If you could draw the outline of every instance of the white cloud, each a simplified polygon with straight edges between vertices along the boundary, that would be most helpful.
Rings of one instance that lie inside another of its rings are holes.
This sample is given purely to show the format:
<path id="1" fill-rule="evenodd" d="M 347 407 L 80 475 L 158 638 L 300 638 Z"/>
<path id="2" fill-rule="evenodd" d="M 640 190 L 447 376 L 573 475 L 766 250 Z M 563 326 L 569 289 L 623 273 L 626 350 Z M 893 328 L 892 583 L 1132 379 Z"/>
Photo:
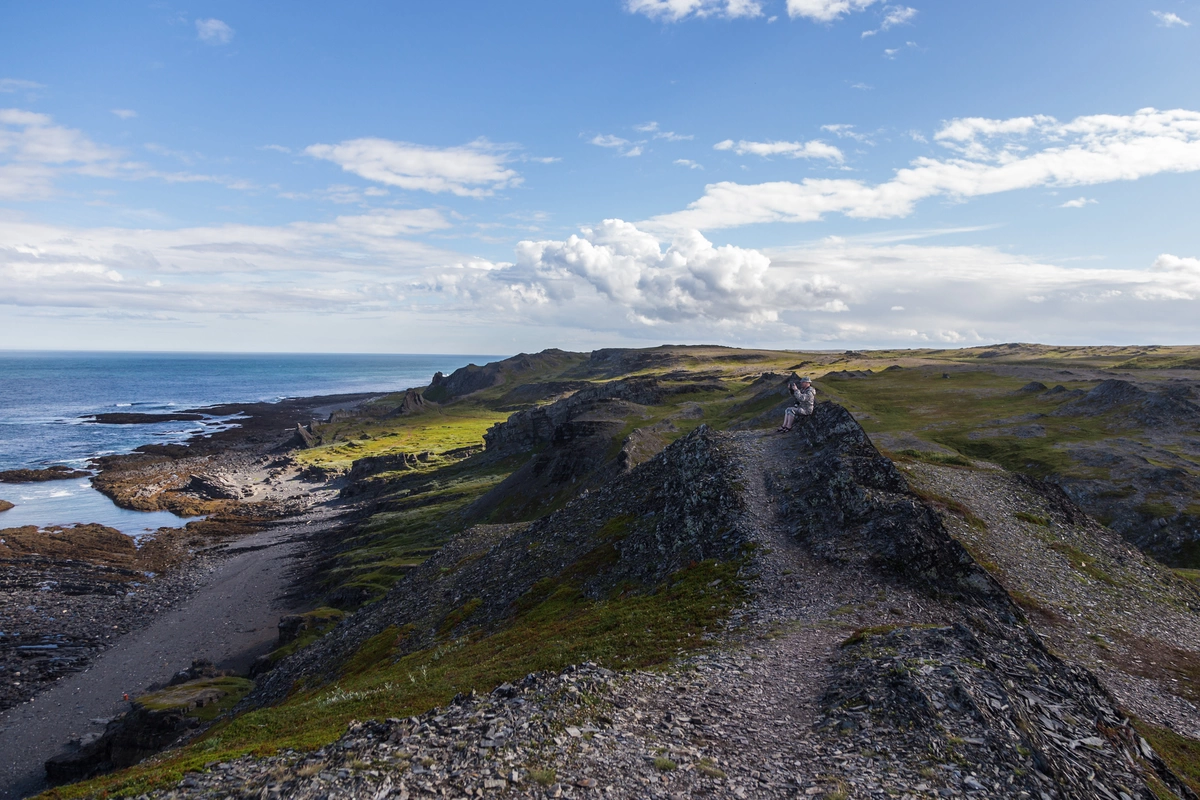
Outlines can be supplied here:
<path id="1" fill-rule="evenodd" d="M 703 166 L 697 162 L 687 159 L 676 159 L 673 163 L 677 165 L 686 167 L 690 169 L 699 169 L 703 170 Z"/>
<path id="2" fill-rule="evenodd" d="M 677 22 L 691 17 L 695 18 L 718 17 L 733 19 L 737 18 L 758 17 L 762 15 L 762 4 L 757 0 L 625 0 L 625 8 L 630 13 L 640 13 L 652 19 L 668 22 Z"/>
<path id="3" fill-rule="evenodd" d="M 789 16 L 793 18 L 802 17 L 821 22 L 832 22 L 849 13 L 862 11 L 880 1 L 878 0 L 787 0 L 787 9 Z"/>
<path id="4" fill-rule="evenodd" d="M 822 126 L 822 130 L 832 133 L 840 138 L 848 138 L 861 143 L 868 144 L 872 143 L 869 136 L 856 131 L 854 125 L 850 124 L 828 124 Z"/>
<path id="5" fill-rule="evenodd" d="M 770 260 L 759 251 L 727 246 L 715 247 L 696 231 L 680 235 L 664 250 L 654 237 L 621 220 L 607 220 L 595 228 L 588 228 L 564 241 L 524 241 L 518 244 L 516 265 L 495 275 L 495 279 L 522 286 L 525 296 L 541 298 L 540 302 L 559 302 L 572 299 L 585 287 L 627 311 L 630 320 L 649 325 L 691 320 L 707 320 L 751 324 L 775 321 L 783 308 L 840 311 L 843 307 L 836 297 L 837 283 L 823 276 L 780 282 L 769 270 Z"/>
<path id="6" fill-rule="evenodd" d="M 619 155 L 626 157 L 636 157 L 643 154 L 642 142 L 635 143 L 615 135 L 601 134 L 593 137 L 588 143 L 601 147 L 619 150 Z"/>
<path id="7" fill-rule="evenodd" d="M 19 91 L 29 91 L 44 88 L 44 85 L 33 81 L 8 78 L 2 78 L 0 81 L 0 93 L 13 93 Z"/>
<path id="8" fill-rule="evenodd" d="M 591 139 L 590 143 L 597 146 L 609 148 L 621 148 L 629 146 L 631 142 L 623 138 L 614 135 L 602 134 L 598 134 Z"/>
<path id="9" fill-rule="evenodd" d="M 919 201 L 940 195 L 960 199 L 1037 187 L 1073 187 L 1136 179 L 1167 172 L 1200 171 L 1200 113 L 1191 111 L 1143 109 L 1131 115 L 1093 115 L 1062 123 L 1047 117 L 1025 117 L 1009 120 L 962 119 L 949 121 L 934 137 L 956 154 L 949 159 L 919 158 L 897 171 L 891 180 L 877 184 L 847 179 L 807 179 L 798 183 L 780 181 L 753 185 L 724 182 L 709 185 L 704 195 L 683 211 L 658 216 L 644 224 L 653 230 L 711 229 L 765 222 L 812 222 L 834 212 L 857 218 L 888 218 L 909 216 Z"/>
<path id="10" fill-rule="evenodd" d="M 1082 208 L 1091 204 L 1098 204 L 1097 200 L 1084 197 L 1080 197 L 1075 199 L 1064 202 L 1058 207 L 1063 208 Z"/>
<path id="11" fill-rule="evenodd" d="M 308 328 L 323 329 L 319 314 L 359 320 L 366 314 L 418 315 L 427 325 L 469 317 L 481 332 L 554 326 L 563 336 L 608 332 L 614 339 L 723 340 L 749 344 L 838 342 L 889 345 L 991 341 L 1182 341 L 1194 338 L 1194 307 L 1200 296 L 1200 258 L 1161 254 L 1148 269 L 1103 269 L 1062 266 L 985 247 L 884 244 L 830 238 L 810 245 L 772 251 L 717 245 L 693 230 L 663 240 L 630 223 L 612 219 L 563 240 L 521 241 L 513 263 L 499 263 L 433 248 L 410 237 L 447 229 L 451 223 L 436 209 L 388 210 L 278 226 L 228 225 L 168 230 L 68 227 L 33 223 L 0 212 L 0 305 L 8 309 L 0 318 L 42 313 L 76 321 L 96 315 L 156 319 L 169 314 L 201 326 L 233 314 L 254 318 L 295 312 Z"/>
<path id="12" fill-rule="evenodd" d="M 16 109 L 0 109 L 0 199 L 41 199 L 53 195 L 55 180 L 62 175 L 71 174 L 97 178 L 115 178 L 128 180 L 157 179 L 172 183 L 212 183 L 239 190 L 255 188 L 251 183 L 235 177 L 154 170 L 143 163 L 122 160 L 122 151 L 93 142 L 80 131 L 53 124 L 52 118 L 47 115 Z M 148 144 L 150 151 L 177 156 L 182 155 Z"/>
<path id="13" fill-rule="evenodd" d="M 817 140 L 805 142 L 789 142 L 785 141 L 765 142 L 725 140 L 714 145 L 715 150 L 732 150 L 739 155 L 751 154 L 766 157 L 780 155 L 790 158 L 823 159 L 843 163 L 844 154 L 836 147 Z"/>
<path id="14" fill-rule="evenodd" d="M 436 209 L 388 210 L 339 217 L 329 222 L 299 222 L 277 227 L 234 225 L 166 230 L 106 228 L 76 228 L 30 223 L 11 216 L 0 216 L 0 279 L 6 287 L 0 305 L 29 307 L 115 309 L 124 311 L 265 314 L 293 309 L 345 313 L 395 306 L 431 265 L 445 267 L 462 262 L 464 257 L 405 238 L 447 228 L 450 223 Z"/>
<path id="15" fill-rule="evenodd" d="M 291 154 L 292 150 L 289 148 L 281 145 L 273 144 L 269 144 L 260 147 L 259 150 L 269 150 L 285 154 Z"/>
<path id="16" fill-rule="evenodd" d="M 841 341 L 873 344 L 962 343 L 1015 340 L 1076 342 L 1104 340 L 1187 339 L 1193 335 L 1192 306 L 1177 301 L 1200 297 L 1200 259 L 1161 255 L 1150 269 L 1109 269 L 1069 268 L 987 247 L 862 243 L 837 239 L 771 252 L 714 244 L 695 231 L 683 231 L 665 241 L 628 222 L 610 220 L 563 240 L 520 242 L 514 264 L 464 267 L 443 271 L 422 288 L 456 299 L 462 308 L 484 308 L 500 323 L 569 326 L 636 337 L 705 339 L 717 331 L 728 341 Z"/>
<path id="17" fill-rule="evenodd" d="M 125 120 L 137 117 L 138 115 L 136 111 L 128 109 L 112 109 L 111 113 L 121 119 Z"/>
<path id="18" fill-rule="evenodd" d="M 63 171 L 100 176 L 112 175 L 125 166 L 120 163 L 118 151 L 94 143 L 78 130 L 55 125 L 50 116 L 17 109 L 0 109 L 0 199 L 40 199 L 52 194 L 54 178 Z"/>
<path id="19" fill-rule="evenodd" d="M 1191 23 L 1183 19 L 1173 12 L 1164 12 L 1155 10 L 1150 12 L 1158 20 L 1161 27 L 1174 27 L 1178 26 L 1185 27 L 1190 27 Z"/>
<path id="20" fill-rule="evenodd" d="M 195 19 L 198 40 L 210 45 L 221 45 L 228 44 L 234 36 L 234 30 L 226 23 L 218 19 Z"/>
<path id="21" fill-rule="evenodd" d="M 311 156 L 334 162 L 347 171 L 373 181 L 410 190 L 419 190 L 437 193 L 448 192 L 459 196 L 480 197 L 492 195 L 496 190 L 520 184 L 521 179 L 517 172 L 504 166 L 509 159 L 509 153 L 481 138 L 464 146 L 440 148 L 376 138 L 362 138 L 342 142 L 336 145 L 318 144 L 307 147 L 304 152 Z"/>
<path id="22" fill-rule="evenodd" d="M 861 35 L 863 39 L 887 30 L 898 25 L 909 24 L 918 15 L 918 10 L 914 8 L 900 5 L 886 7 L 884 17 L 878 29 L 864 31 Z"/>
<path id="23" fill-rule="evenodd" d="M 678 134 L 672 131 L 665 131 L 660 129 L 657 122 L 652 121 L 644 124 L 634 126 L 634 129 L 640 132 L 652 134 L 654 139 L 660 139 L 674 142 L 679 141 L 689 141 L 693 139 L 694 135 L 686 135 Z"/>

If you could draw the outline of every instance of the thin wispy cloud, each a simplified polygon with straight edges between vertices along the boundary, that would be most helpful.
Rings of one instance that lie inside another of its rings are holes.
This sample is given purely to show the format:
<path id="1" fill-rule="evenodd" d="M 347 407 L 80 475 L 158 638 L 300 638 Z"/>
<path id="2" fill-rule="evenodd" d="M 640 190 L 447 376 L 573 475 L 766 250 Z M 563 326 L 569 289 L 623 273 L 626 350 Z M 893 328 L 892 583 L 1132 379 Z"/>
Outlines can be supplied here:
<path id="1" fill-rule="evenodd" d="M 121 119 L 126 120 L 138 117 L 138 115 L 136 111 L 129 109 L 112 109 L 111 113 Z"/>
<path id="2" fill-rule="evenodd" d="M 1173 12 L 1166 12 L 1154 10 L 1150 13 L 1158 20 L 1160 27 L 1190 27 L 1191 23 L 1185 20 Z"/>
<path id="3" fill-rule="evenodd" d="M 521 176 L 506 165 L 509 160 L 509 151 L 480 138 L 466 145 L 442 148 L 377 138 L 363 138 L 344 141 L 336 145 L 316 144 L 305 148 L 304 152 L 312 157 L 333 162 L 346 171 L 375 182 L 404 189 L 440 193 L 449 193 L 464 197 L 487 197 L 501 189 L 521 184 Z"/>
<path id="4" fill-rule="evenodd" d="M 668 131 L 662 130 L 657 122 L 652 121 L 644 124 L 634 126 L 634 129 L 640 132 L 651 134 L 654 139 L 664 140 L 673 142 L 684 141 L 689 141 L 695 138 L 693 135 L 687 135 L 679 134 L 673 131 Z"/>
<path id="5" fill-rule="evenodd" d="M 714 145 L 713 149 L 720 151 L 732 151 L 739 155 L 754 155 L 762 157 L 780 156 L 795 159 L 820 159 L 843 163 L 844 155 L 839 148 L 817 140 L 802 142 L 779 141 L 765 142 L 724 140 Z"/>
<path id="6" fill-rule="evenodd" d="M 14 93 L 20 91 L 31 91 L 44 88 L 44 85 L 33 81 L 9 78 L 0 78 L 0 93 Z"/>
<path id="7" fill-rule="evenodd" d="M 1058 207 L 1063 208 L 1083 208 L 1088 205 L 1097 204 L 1099 201 L 1090 198 L 1080 197 L 1075 199 L 1064 202 Z"/>
<path id="8" fill-rule="evenodd" d="M 702 170 L 704 169 L 702 165 L 690 159 L 676 159 L 673 163 L 679 166 L 683 166 L 693 170 L 698 169 Z"/>
<path id="9" fill-rule="evenodd" d="M 807 179 L 799 183 L 785 182 L 745 185 L 727 181 L 709 185 L 705 194 L 685 210 L 655 217 L 647 223 L 657 229 L 714 229 L 766 222 L 812 222 L 834 212 L 861 219 L 898 218 L 910 215 L 921 200 L 939 196 L 961 199 L 1038 187 L 1083 186 L 1143 178 L 1165 172 L 1200 172 L 1200 112 L 1179 109 L 1166 111 L 1144 109 L 1130 115 L 1098 115 L 1081 117 L 1065 123 L 1043 116 L 1000 120 L 969 118 L 948 121 L 934 139 L 955 154 L 947 159 L 923 157 L 898 170 L 891 180 L 877 184 L 845 179 Z"/>
<path id="10" fill-rule="evenodd" d="M 732 19 L 759 17 L 763 15 L 762 3 L 757 0 L 625 0 L 625 8 L 629 13 L 642 14 L 656 21 L 669 22 L 677 22 L 690 18 L 702 18 L 715 17 Z"/>
<path id="11" fill-rule="evenodd" d="M 218 18 L 196 19 L 195 24 L 198 40 L 208 45 L 221 45 L 228 44 L 234 36 L 235 30 Z"/>
<path id="12" fill-rule="evenodd" d="M 831 133 L 840 138 L 846 138 L 866 144 L 870 144 L 871 140 L 868 135 L 858 132 L 853 124 L 828 124 L 822 126 L 821 129 Z"/>
<path id="13" fill-rule="evenodd" d="M 643 154 L 643 149 L 641 142 L 636 143 L 615 135 L 605 134 L 598 134 L 590 139 L 589 143 L 599 147 L 617 150 L 619 154 L 624 157 L 637 157 Z"/>
<path id="14" fill-rule="evenodd" d="M 861 38 L 866 38 L 888 30 L 898 25 L 910 24 L 917 15 L 919 10 L 911 7 L 896 5 L 898 6 L 886 6 L 884 17 L 878 28 L 861 32 Z"/>

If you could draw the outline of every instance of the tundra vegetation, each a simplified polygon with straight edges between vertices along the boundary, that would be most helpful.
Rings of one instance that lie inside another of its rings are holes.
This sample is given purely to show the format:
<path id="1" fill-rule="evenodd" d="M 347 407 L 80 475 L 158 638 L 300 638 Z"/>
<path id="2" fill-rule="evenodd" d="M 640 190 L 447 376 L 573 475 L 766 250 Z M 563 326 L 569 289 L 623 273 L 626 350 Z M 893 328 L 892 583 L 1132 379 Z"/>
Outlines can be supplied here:
<path id="1" fill-rule="evenodd" d="M 611 669 L 665 668 L 683 655 L 708 646 L 747 597 L 751 542 L 686 560 L 659 574 L 623 563 L 637 542 L 655 542 L 651 521 L 629 508 L 594 513 L 588 499 L 622 486 L 637 469 L 702 426 L 719 431 L 767 429 L 779 425 L 789 376 L 812 375 L 821 400 L 845 407 L 978 564 L 1003 586 L 1035 623 L 1048 621 L 1055 647 L 1090 666 L 1175 682 L 1178 696 L 1200 701 L 1200 655 L 1137 635 L 1102 620 L 1072 626 L 1092 605 L 1119 602 L 1147 614 L 1164 601 L 1185 615 L 1200 607 L 1200 445 L 1194 436 L 1200 410 L 1200 348 L 999 346 L 953 350 L 805 352 L 670 346 L 578 354 L 551 350 L 440 376 L 415 399 L 412 392 L 385 396 L 311 426 L 311 444 L 291 454 L 314 478 L 336 482 L 353 514 L 345 526 L 319 543 L 306 579 L 313 588 L 314 623 L 269 657 L 272 668 L 237 709 L 223 708 L 198 737 L 133 767 L 47 792 L 49 797 L 124 796 L 164 787 L 218 760 L 324 747 L 340 737 L 352 721 L 417 716 L 460 695 L 590 660 Z M 1164 725 L 1138 721 L 1139 729 L 1183 780 L 1199 791 L 1196 741 Z M 353 633 L 353 620 L 373 618 L 412 587 L 428 589 L 419 611 L 366 635 Z M 1068 532 L 1054 489 L 1117 533 L 1102 546 Z M 540 573 L 518 571 L 513 598 L 497 585 L 508 579 L 488 569 L 518 547 Z M 857 628 L 848 612 L 841 640 L 860 647 L 889 637 L 890 626 Z M 1013 509 L 989 506 L 987 485 L 997 479 L 1028 501 Z M 1137 547 L 1176 571 L 1132 565 L 1122 553 Z M 676 772 L 675 760 L 659 754 L 652 765 L 664 774 Z M 554 770 L 538 767 L 529 772 L 535 783 L 553 783 Z M 716 781 L 725 773 L 705 760 L 698 771 Z M 654 495 L 647 508 L 663 515 L 667 500 Z M 909 625 L 916 640 L 930 626 Z M 734 476 L 725 495 L 741 491 Z"/>

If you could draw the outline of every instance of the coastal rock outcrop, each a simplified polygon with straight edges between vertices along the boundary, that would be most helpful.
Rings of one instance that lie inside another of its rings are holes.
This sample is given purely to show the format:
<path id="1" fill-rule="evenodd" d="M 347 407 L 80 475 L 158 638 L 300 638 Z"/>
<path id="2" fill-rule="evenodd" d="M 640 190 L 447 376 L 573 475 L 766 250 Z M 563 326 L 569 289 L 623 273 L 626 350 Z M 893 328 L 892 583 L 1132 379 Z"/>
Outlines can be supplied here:
<path id="1" fill-rule="evenodd" d="M 39 469 L 21 469 L 0 471 L 0 483 L 14 483 L 43 482 L 76 478 L 88 477 L 92 474 L 87 471 L 75 469 L 64 465 L 56 465 L 47 468 Z"/>

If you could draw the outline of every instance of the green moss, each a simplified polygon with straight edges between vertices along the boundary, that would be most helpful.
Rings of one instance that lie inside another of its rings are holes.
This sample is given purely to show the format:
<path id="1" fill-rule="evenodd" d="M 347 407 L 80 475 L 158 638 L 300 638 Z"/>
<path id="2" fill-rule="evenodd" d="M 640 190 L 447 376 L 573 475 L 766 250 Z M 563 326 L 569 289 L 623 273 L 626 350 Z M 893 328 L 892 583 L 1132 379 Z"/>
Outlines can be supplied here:
<path id="1" fill-rule="evenodd" d="M 541 769 L 535 768 L 529 770 L 529 778 L 541 786 L 550 786 L 556 781 L 556 771 L 552 769 Z"/>
<path id="2" fill-rule="evenodd" d="M 1051 523 L 1049 518 L 1022 511 L 1019 511 L 1014 513 L 1014 517 L 1029 523 L 1044 527 L 1049 527 Z"/>
<path id="3" fill-rule="evenodd" d="M 468 600 L 465 604 L 446 615 L 441 624 L 438 631 L 439 635 L 444 636 L 452 632 L 467 620 L 479 609 L 482 604 L 481 598 L 475 597 Z"/>
<path id="4" fill-rule="evenodd" d="M 987 530 L 987 523 L 975 514 L 971 509 L 959 501 L 918 487 L 912 486 L 912 491 L 937 509 L 950 512 L 964 519 L 970 526 L 979 530 Z"/>
<path id="5" fill-rule="evenodd" d="M 1135 728 L 1142 737 L 1146 739 L 1163 760 L 1171 769 L 1193 792 L 1200 793 L 1200 741 L 1179 735 L 1169 729 L 1152 724 L 1137 718 L 1131 718 Z"/>
<path id="6" fill-rule="evenodd" d="M 334 627 L 345 615 L 344 611 L 328 607 L 322 607 L 303 614 L 307 621 L 307 627 L 294 639 L 283 646 L 271 652 L 268 657 L 271 663 L 275 663 L 293 653 L 310 645 Z"/>
<path id="7" fill-rule="evenodd" d="M 1064 556 L 1071 568 L 1094 579 L 1112 586 L 1118 586 L 1122 584 L 1118 580 L 1099 565 L 1096 558 L 1063 541 L 1055 541 L 1050 544 L 1051 549 Z"/>
<path id="8" fill-rule="evenodd" d="M 234 676 L 191 681 L 138 697 L 135 703 L 152 712 L 181 711 L 186 716 L 210 722 L 223 712 L 234 707 L 254 686 L 252 681 Z"/>
<path id="9" fill-rule="evenodd" d="M 1168 503 L 1160 501 L 1148 500 L 1137 505 L 1135 510 L 1142 516 L 1152 519 L 1173 517 L 1177 512 L 1175 507 Z"/>
<path id="10" fill-rule="evenodd" d="M 897 452 L 897 454 L 906 458 L 936 464 L 969 467 L 973 466 L 972 462 L 960 455 L 911 449 L 904 449 Z"/>

